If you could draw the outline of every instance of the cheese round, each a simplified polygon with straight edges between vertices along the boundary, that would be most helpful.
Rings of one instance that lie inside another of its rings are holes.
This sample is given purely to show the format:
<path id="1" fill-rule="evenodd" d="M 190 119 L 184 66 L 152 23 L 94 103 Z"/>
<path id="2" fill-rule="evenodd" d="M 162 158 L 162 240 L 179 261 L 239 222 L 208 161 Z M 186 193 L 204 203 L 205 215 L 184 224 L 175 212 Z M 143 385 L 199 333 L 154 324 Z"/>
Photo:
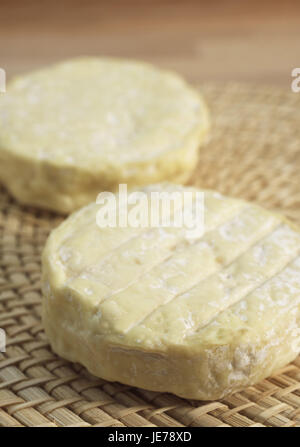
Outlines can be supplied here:
<path id="1" fill-rule="evenodd" d="M 97 215 L 102 205 L 93 203 L 74 213 L 50 234 L 43 253 L 43 323 L 53 350 L 66 359 L 83 364 L 91 373 L 102 378 L 151 390 L 174 393 L 185 398 L 214 400 L 259 381 L 294 359 L 300 350 L 300 234 L 297 228 L 280 216 L 251 203 L 223 196 L 213 191 L 204 191 L 204 231 L 191 238 L 185 227 L 167 226 L 140 226 L 106 227 L 97 224 Z M 197 189 L 168 184 L 147 186 L 143 191 L 148 199 L 153 191 L 192 192 L 194 204 Z"/>
<path id="2" fill-rule="evenodd" d="M 7 93 L 0 98 L 0 179 L 16 199 L 25 204 L 30 204 L 65 213 L 70 212 L 94 200 L 100 191 L 114 191 L 120 183 L 125 183 L 132 187 L 167 180 L 181 183 L 188 179 L 197 162 L 199 146 L 206 137 L 208 126 L 208 117 L 205 105 L 199 93 L 177 75 L 140 62 L 90 57 L 68 61 L 15 78 L 8 84 Z"/>

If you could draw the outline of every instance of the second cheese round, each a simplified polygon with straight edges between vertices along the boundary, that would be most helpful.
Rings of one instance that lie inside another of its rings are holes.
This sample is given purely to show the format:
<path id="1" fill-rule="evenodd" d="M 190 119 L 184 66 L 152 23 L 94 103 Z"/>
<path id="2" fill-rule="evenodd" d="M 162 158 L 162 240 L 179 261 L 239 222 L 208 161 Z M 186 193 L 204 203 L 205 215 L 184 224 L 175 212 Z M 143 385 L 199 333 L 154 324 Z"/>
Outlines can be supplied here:
<path id="1" fill-rule="evenodd" d="M 206 108 L 200 94 L 175 74 L 157 69 L 148 64 L 123 60 L 92 58 L 83 58 L 69 61 L 16 78 L 8 84 L 7 93 L 0 98 L 0 179 L 20 202 L 63 212 L 70 212 L 96 199 L 97 194 L 104 190 L 115 190 L 121 182 L 133 186 L 167 180 L 183 183 L 196 165 L 199 146 L 203 141 L 208 129 L 208 118 Z"/>

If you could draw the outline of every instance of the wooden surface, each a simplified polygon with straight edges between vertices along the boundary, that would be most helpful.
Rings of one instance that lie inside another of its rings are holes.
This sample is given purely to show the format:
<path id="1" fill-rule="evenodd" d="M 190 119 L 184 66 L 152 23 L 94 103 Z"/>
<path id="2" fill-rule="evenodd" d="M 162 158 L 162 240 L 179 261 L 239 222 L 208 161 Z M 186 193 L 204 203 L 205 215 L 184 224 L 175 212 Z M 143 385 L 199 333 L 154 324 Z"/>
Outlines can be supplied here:
<path id="1" fill-rule="evenodd" d="M 193 81 L 249 81 L 263 83 L 280 83 L 290 89 L 292 68 L 300 66 L 300 1 L 248 1 L 144 0 L 76 1 L 66 0 L 26 1 L 0 0 L 0 66 L 7 71 L 8 76 L 65 58 L 81 55 L 107 55 L 138 58 L 153 62 L 163 67 L 175 69 Z"/>

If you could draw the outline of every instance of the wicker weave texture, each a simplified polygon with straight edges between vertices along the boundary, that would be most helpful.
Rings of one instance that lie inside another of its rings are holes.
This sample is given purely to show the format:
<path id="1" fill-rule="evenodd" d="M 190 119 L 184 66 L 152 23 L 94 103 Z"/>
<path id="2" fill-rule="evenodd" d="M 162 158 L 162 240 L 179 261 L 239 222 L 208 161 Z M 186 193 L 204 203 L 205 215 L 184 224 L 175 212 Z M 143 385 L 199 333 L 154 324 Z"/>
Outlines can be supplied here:
<path id="1" fill-rule="evenodd" d="M 59 358 L 51 351 L 41 325 L 40 256 L 49 231 L 60 222 L 61 218 L 53 214 L 18 205 L 2 188 L 0 194 L 0 327 L 5 330 L 7 337 L 6 353 L 0 353 L 0 426 L 218 426 L 300 426 L 300 357 L 273 376 L 255 386 L 216 402 L 203 402 L 181 399 L 173 395 L 150 392 L 94 378 L 82 367 Z M 199 165 L 190 182 L 198 186 L 216 189 L 223 193 L 256 201 L 269 208 L 279 209 L 289 217 L 300 223 L 300 96 L 274 87 L 259 88 L 234 84 L 224 85 L 206 85 L 202 88 L 210 107 L 213 120 L 212 137 L 201 153 Z"/>

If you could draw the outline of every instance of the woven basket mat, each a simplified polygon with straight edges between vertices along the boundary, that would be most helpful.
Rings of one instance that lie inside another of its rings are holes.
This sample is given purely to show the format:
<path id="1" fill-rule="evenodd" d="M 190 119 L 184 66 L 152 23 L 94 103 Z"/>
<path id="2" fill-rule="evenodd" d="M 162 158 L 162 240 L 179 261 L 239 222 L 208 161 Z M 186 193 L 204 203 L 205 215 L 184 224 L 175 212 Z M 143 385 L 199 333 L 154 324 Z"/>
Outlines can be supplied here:
<path id="1" fill-rule="evenodd" d="M 7 332 L 7 353 L 0 353 L 0 426 L 152 426 L 300 426 L 300 357 L 268 379 L 243 391 L 216 402 L 204 402 L 182 399 L 170 394 L 151 392 L 93 378 L 82 366 L 61 359 L 51 351 L 41 324 L 40 255 L 48 233 L 62 219 L 54 214 L 19 205 L 1 188 L 0 196 L 0 326 Z M 269 208 L 280 209 L 289 217 L 300 222 L 300 187 L 299 182 L 300 160 L 300 95 L 272 87 L 258 87 L 233 84 L 201 86 L 213 116 L 212 138 L 201 153 L 199 165 L 191 182 L 204 187 L 217 189 L 221 192 L 256 201 Z"/>

